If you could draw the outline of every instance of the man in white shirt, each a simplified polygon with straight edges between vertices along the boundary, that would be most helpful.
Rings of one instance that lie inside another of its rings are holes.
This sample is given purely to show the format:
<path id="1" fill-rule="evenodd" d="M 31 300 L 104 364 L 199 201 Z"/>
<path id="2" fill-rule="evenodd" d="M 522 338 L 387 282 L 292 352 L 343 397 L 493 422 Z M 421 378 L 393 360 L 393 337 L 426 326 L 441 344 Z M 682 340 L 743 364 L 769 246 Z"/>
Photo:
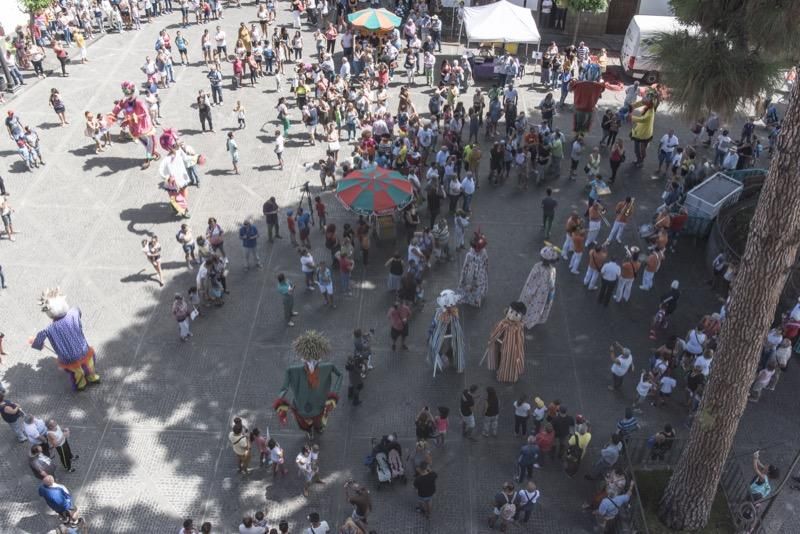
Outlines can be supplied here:
<path id="1" fill-rule="evenodd" d="M 432 139 L 432 133 L 430 123 L 426 123 L 423 128 L 417 134 L 417 138 L 422 148 L 422 163 L 426 165 L 429 155 L 429 151 L 431 147 Z"/>
<path id="2" fill-rule="evenodd" d="M 307 528 L 303 531 L 303 534 L 327 534 L 332 531 L 326 521 L 321 521 L 318 512 L 311 512 L 307 518 L 311 526 Z"/>
<path id="3" fill-rule="evenodd" d="M 694 362 L 694 366 L 700 368 L 702 374 L 706 377 L 708 377 L 712 363 L 713 355 L 712 351 L 708 350 L 696 357 Z"/>
<path id="4" fill-rule="evenodd" d="M 518 92 L 514 87 L 513 83 L 509 83 L 507 87 L 503 94 L 504 98 L 504 106 L 507 101 L 511 101 L 514 106 L 516 106 L 518 101 Z"/>
<path id="5" fill-rule="evenodd" d="M 597 301 L 607 307 L 612 296 L 616 288 L 621 272 L 621 268 L 612 256 L 603 266 L 600 271 L 601 285 Z"/>
<path id="6" fill-rule="evenodd" d="M 730 147 L 727 154 L 724 158 L 722 165 L 723 170 L 731 171 L 736 170 L 738 163 L 739 156 L 736 147 Z"/>
<path id="7" fill-rule="evenodd" d="M 472 198 L 475 192 L 476 186 L 472 171 L 467 171 L 461 181 L 461 185 L 463 193 L 463 198 L 462 209 L 469 214 Z"/>
<path id="8" fill-rule="evenodd" d="M 670 129 L 667 134 L 664 134 L 660 140 L 658 161 L 659 161 L 657 173 L 660 173 L 663 164 L 665 167 L 664 172 L 666 172 L 669 168 L 675 148 L 677 148 L 679 144 L 679 140 L 675 134 L 673 129 Z"/>
<path id="9" fill-rule="evenodd" d="M 348 81 L 350 77 L 351 73 L 351 67 L 347 57 L 342 57 L 342 63 L 340 67 L 339 74 L 340 78 L 346 81 Z"/>
<path id="10" fill-rule="evenodd" d="M 215 40 L 217 49 L 218 59 L 225 61 L 228 59 L 226 38 L 226 34 L 219 25 L 216 28 Z"/>
<path id="11" fill-rule="evenodd" d="M 720 167 L 723 163 L 725 157 L 728 153 L 729 148 L 732 146 L 732 140 L 729 136 L 729 131 L 727 130 L 723 130 L 717 139 L 716 146 L 716 151 L 715 155 L 714 164 L 716 167 Z"/>
<path id="12" fill-rule="evenodd" d="M 247 516 L 243 518 L 238 530 L 240 534 L 263 534 L 265 531 L 263 527 L 258 527 L 254 525 L 254 520 L 251 516 Z"/>
<path id="13" fill-rule="evenodd" d="M 628 348 L 622 347 L 616 344 L 621 350 L 620 354 L 616 355 L 614 346 L 610 346 L 610 359 L 612 363 L 611 369 L 613 385 L 607 387 L 611 391 L 618 391 L 622 385 L 624 376 L 633 368 L 633 361 L 631 352 Z"/>

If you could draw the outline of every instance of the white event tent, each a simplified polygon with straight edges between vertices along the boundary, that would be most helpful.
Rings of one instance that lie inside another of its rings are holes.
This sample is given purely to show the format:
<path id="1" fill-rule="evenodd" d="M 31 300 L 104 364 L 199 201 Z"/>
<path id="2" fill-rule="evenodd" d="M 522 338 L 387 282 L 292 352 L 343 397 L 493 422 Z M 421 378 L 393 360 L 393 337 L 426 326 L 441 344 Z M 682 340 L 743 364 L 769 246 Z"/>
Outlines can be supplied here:
<path id="1" fill-rule="evenodd" d="M 506 0 L 500 0 L 497 2 L 483 6 L 467 7 L 463 8 L 463 25 L 469 42 L 492 42 L 536 44 L 540 43 L 541 37 L 530 9 L 516 5 Z"/>

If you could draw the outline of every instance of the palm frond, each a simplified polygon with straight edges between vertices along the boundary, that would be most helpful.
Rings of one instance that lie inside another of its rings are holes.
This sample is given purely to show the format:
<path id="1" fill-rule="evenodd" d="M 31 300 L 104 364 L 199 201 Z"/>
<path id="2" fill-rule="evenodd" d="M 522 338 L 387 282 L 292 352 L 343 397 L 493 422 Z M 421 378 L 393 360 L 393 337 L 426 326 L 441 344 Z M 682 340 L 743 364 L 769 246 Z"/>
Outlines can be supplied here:
<path id="1" fill-rule="evenodd" d="M 739 106 L 776 87 L 780 80 L 781 61 L 752 49 L 739 47 L 723 37 L 703 32 L 693 35 L 685 31 L 661 34 L 655 38 L 653 48 L 658 58 L 663 82 L 670 88 L 671 105 L 684 117 L 692 120 L 712 109 L 726 118 L 730 118 Z"/>

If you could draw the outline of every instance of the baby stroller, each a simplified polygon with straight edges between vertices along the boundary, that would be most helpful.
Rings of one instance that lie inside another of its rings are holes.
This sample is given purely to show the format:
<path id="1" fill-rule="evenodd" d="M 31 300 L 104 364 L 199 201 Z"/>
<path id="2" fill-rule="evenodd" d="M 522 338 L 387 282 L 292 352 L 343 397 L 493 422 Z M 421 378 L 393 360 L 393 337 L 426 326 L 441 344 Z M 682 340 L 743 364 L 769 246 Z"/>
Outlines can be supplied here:
<path id="1" fill-rule="evenodd" d="M 395 434 L 388 434 L 383 436 L 378 442 L 375 437 L 371 439 L 372 450 L 371 454 L 367 456 L 365 463 L 369 468 L 374 470 L 378 479 L 378 490 L 385 484 L 390 484 L 396 480 L 400 480 L 403 484 L 407 483 L 402 457 L 402 450 L 401 445 L 397 442 Z"/>

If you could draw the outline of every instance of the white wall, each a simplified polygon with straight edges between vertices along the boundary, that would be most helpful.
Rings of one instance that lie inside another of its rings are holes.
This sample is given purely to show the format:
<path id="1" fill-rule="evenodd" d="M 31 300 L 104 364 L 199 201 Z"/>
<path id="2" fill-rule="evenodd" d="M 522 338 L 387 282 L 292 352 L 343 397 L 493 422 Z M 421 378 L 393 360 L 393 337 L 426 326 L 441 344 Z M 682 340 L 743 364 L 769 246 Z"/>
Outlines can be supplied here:
<path id="1" fill-rule="evenodd" d="M 638 12 L 638 14 L 643 15 L 670 16 L 675 16 L 668 0 L 641 0 Z"/>
<path id="2" fill-rule="evenodd" d="M 29 20 L 29 15 L 21 11 L 18 7 L 17 0 L 0 0 L 0 21 L 6 34 L 7 35 L 13 33 L 16 27 L 20 25 L 27 25 Z"/>

